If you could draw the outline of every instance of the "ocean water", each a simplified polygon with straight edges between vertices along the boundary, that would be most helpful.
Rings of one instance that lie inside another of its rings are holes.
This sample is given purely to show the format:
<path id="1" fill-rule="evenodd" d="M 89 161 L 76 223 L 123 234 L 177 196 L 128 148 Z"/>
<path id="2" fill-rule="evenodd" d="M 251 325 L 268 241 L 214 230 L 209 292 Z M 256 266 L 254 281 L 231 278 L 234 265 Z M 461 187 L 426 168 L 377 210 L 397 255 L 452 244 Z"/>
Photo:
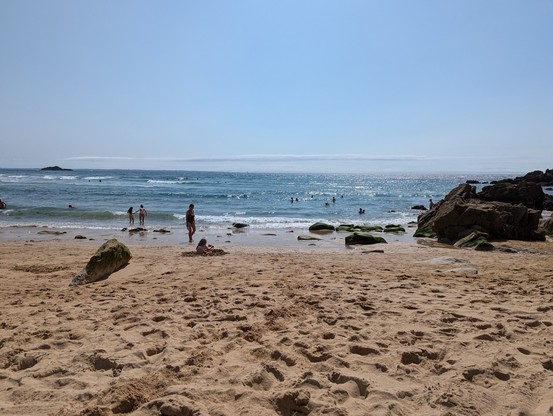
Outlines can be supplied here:
<path id="1" fill-rule="evenodd" d="M 21 226 L 36 226 L 58 228 L 109 229 L 117 230 L 128 226 L 127 210 L 131 205 L 136 211 L 142 203 L 147 210 L 146 228 L 184 229 L 184 214 L 189 204 L 194 202 L 197 226 L 209 229 L 226 229 L 236 222 L 249 224 L 251 229 L 283 229 L 306 228 L 314 222 L 322 221 L 334 224 L 378 225 L 397 224 L 405 225 L 416 220 L 421 211 L 411 209 L 415 204 L 427 206 L 430 198 L 437 202 L 453 188 L 469 179 L 476 179 L 482 182 L 505 178 L 505 174 L 499 175 L 450 174 L 444 175 L 375 174 L 371 175 L 209 172 L 195 171 L 93 170 L 57 171 L 42 171 L 38 169 L 0 169 L 0 199 L 7 203 L 8 208 L 0 211 L 0 227 Z M 359 208 L 365 209 L 365 214 L 359 215 Z M 135 227 L 139 217 L 135 214 Z"/>

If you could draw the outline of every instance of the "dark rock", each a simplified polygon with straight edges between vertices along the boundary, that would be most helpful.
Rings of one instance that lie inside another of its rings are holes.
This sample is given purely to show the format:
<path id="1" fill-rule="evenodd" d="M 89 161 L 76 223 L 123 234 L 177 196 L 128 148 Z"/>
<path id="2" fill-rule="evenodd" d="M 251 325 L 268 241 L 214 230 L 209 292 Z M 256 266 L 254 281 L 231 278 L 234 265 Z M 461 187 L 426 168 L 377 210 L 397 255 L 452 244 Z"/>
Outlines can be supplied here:
<path id="1" fill-rule="evenodd" d="M 0 201 L 0 209 L 5 209 L 7 208 L 7 204 L 1 200 Z"/>
<path id="2" fill-rule="evenodd" d="M 480 181 L 476 180 L 468 180 L 464 183 L 469 184 L 480 184 Z"/>
<path id="3" fill-rule="evenodd" d="M 336 229 L 337 232 L 352 232 L 359 231 L 364 232 L 379 231 L 380 233 L 384 229 L 380 226 L 362 226 L 356 225 L 358 226 L 350 225 L 339 225 Z"/>
<path id="4" fill-rule="evenodd" d="M 538 170 L 528 173 L 522 177 L 515 178 L 515 182 L 531 182 L 541 184 L 545 186 L 549 185 L 553 185 L 553 169 L 548 169 L 544 172 Z"/>
<path id="5" fill-rule="evenodd" d="M 522 204 L 527 207 L 533 209 L 542 210 L 545 195 L 541 186 L 535 183 L 527 182 L 520 182 L 518 183 L 499 183 L 495 185 L 485 187 L 477 194 L 480 199 L 487 201 L 495 201 L 513 204 Z"/>
<path id="6" fill-rule="evenodd" d="M 546 235 L 553 236 L 553 217 L 548 218 L 550 219 L 540 221 L 540 229 L 541 227 L 544 231 Z"/>
<path id="7" fill-rule="evenodd" d="M 544 195 L 543 208 L 544 210 L 553 211 L 553 196 L 548 194 L 546 194 Z"/>
<path id="8" fill-rule="evenodd" d="M 114 272 L 126 266 L 132 257 L 130 250 L 126 246 L 115 239 L 111 239 L 104 243 L 91 258 L 87 264 L 80 273 L 75 276 L 69 286 L 76 286 L 90 283 L 105 279 Z"/>
<path id="9" fill-rule="evenodd" d="M 539 184 L 543 186 L 548 186 L 553 185 L 553 169 L 548 169 L 544 172 L 538 170 L 530 172 L 525 175 L 521 177 L 517 177 L 513 179 L 505 179 L 498 181 L 494 181 L 491 183 L 511 183 L 530 182 Z"/>
<path id="10" fill-rule="evenodd" d="M 436 234 L 432 229 L 428 228 L 418 228 L 414 234 L 413 236 L 415 237 L 430 238 L 435 238 L 436 236 Z"/>
<path id="11" fill-rule="evenodd" d="M 156 232 L 161 233 L 163 234 L 165 233 L 169 233 L 171 232 L 170 230 L 162 229 L 156 229 L 152 231 Z"/>
<path id="12" fill-rule="evenodd" d="M 484 233 L 478 232 L 473 232 L 465 237 L 455 242 L 454 247 L 468 247 L 473 248 L 478 251 L 486 251 L 493 250 L 494 246 L 488 241 L 488 235 Z"/>
<path id="13" fill-rule="evenodd" d="M 77 235 L 73 238 L 76 239 L 85 239 L 88 237 L 81 235 Z"/>
<path id="14" fill-rule="evenodd" d="M 238 228 L 244 228 L 249 226 L 248 224 L 242 223 L 232 223 L 233 227 Z"/>
<path id="15" fill-rule="evenodd" d="M 345 238 L 345 245 L 365 245 L 381 243 L 387 243 L 385 239 L 381 237 L 372 235 L 372 234 L 360 232 L 355 232 Z"/>
<path id="16" fill-rule="evenodd" d="M 137 228 L 128 229 L 128 231 L 132 233 L 135 232 L 142 232 L 147 231 L 147 229 L 142 227 L 135 227 Z M 123 230 L 125 230 L 124 228 Z"/>
<path id="17" fill-rule="evenodd" d="M 355 228 L 356 227 L 352 224 L 340 224 L 335 230 L 338 232 L 353 232 Z"/>
<path id="18" fill-rule="evenodd" d="M 369 232 L 374 231 L 381 232 L 384 230 L 383 227 L 376 225 L 374 226 L 362 226 L 358 227 L 358 230 L 362 232 Z"/>
<path id="19" fill-rule="evenodd" d="M 514 205 L 502 202 L 480 200 L 473 186 L 466 184 L 462 184 L 455 188 L 441 201 L 437 203 L 434 209 L 421 214 L 418 219 L 418 228 L 420 232 L 432 230 L 440 240 L 457 241 L 475 231 L 486 233 L 493 239 L 544 240 L 544 235 L 537 230 L 540 217 L 540 211 L 528 208 L 522 205 Z"/>
<path id="20" fill-rule="evenodd" d="M 401 226 L 400 225 L 388 224 L 390 225 L 386 225 L 383 231 L 387 233 L 405 233 L 405 229 Z"/>
<path id="21" fill-rule="evenodd" d="M 415 205 L 411 207 L 411 209 L 416 210 L 422 210 L 424 211 L 428 209 L 423 205 Z"/>
<path id="22" fill-rule="evenodd" d="M 72 171 L 72 169 L 62 168 L 56 165 L 57 166 L 51 166 L 42 168 L 41 170 L 44 171 Z"/>
<path id="23" fill-rule="evenodd" d="M 320 222 L 312 224 L 309 228 L 309 231 L 334 231 L 335 229 L 335 227 L 333 225 Z"/>

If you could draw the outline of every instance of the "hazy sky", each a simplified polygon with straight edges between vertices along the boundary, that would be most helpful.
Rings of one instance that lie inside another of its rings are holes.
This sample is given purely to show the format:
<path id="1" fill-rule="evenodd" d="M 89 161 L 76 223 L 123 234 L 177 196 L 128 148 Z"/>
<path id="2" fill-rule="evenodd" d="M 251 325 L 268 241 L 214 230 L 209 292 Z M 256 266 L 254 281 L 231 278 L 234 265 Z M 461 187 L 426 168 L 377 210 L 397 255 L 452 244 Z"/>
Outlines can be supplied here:
<path id="1" fill-rule="evenodd" d="M 236 170 L 313 171 L 520 171 L 553 168 L 553 0 L 334 0 L 246 1 L 0 0 L 0 167 L 41 167 L 54 164 L 70 168 L 127 168 Z"/>

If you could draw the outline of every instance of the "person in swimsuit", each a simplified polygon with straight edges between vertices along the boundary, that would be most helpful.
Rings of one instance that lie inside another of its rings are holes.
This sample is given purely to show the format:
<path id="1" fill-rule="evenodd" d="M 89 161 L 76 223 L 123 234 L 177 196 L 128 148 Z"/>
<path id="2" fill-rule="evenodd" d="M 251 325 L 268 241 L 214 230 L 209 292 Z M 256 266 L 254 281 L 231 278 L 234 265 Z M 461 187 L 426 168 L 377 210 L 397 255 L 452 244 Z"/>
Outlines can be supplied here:
<path id="1" fill-rule="evenodd" d="M 127 213 L 129 217 L 129 225 L 134 225 L 134 213 L 132 205 L 128 210 Z"/>
<path id="2" fill-rule="evenodd" d="M 189 238 L 189 242 L 193 242 L 193 238 L 192 240 L 193 235 L 196 231 L 195 219 L 194 208 L 194 204 L 190 204 L 188 209 L 185 214 L 186 228 L 187 226 Z"/>
<path id="3" fill-rule="evenodd" d="M 141 226 L 145 226 L 144 225 L 145 216 L 147 215 L 147 211 L 146 210 L 143 206 L 144 205 L 140 205 L 139 212 L 139 223 Z"/>

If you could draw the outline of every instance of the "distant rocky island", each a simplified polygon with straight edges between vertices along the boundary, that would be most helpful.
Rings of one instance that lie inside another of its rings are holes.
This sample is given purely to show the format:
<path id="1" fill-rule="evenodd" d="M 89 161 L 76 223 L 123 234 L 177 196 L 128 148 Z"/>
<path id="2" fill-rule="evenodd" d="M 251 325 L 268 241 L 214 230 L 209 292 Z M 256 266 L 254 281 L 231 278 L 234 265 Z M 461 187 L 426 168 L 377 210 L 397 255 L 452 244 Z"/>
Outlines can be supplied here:
<path id="1" fill-rule="evenodd" d="M 62 168 L 56 165 L 57 166 L 51 166 L 42 168 L 41 170 L 44 171 L 72 171 L 72 169 Z"/>

